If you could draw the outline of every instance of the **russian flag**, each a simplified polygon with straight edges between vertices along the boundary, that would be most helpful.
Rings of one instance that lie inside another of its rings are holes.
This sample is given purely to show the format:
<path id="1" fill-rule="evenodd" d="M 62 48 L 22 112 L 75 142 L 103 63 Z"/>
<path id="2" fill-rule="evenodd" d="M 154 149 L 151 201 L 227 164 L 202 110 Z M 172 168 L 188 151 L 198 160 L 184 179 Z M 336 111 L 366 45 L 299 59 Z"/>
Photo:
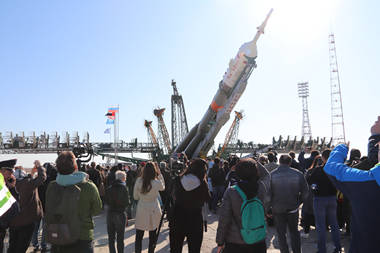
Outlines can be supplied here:
<path id="1" fill-rule="evenodd" d="M 119 107 L 112 107 L 108 109 L 109 114 L 111 111 L 111 113 L 115 113 L 119 112 Z"/>

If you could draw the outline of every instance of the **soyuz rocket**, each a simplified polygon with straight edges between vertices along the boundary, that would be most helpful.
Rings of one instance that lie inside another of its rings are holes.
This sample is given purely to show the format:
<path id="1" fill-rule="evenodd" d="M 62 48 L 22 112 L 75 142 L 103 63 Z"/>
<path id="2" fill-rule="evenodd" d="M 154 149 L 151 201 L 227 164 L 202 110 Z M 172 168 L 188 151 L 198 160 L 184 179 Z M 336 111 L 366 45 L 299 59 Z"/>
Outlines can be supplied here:
<path id="1" fill-rule="evenodd" d="M 219 84 L 219 88 L 210 105 L 200 122 L 196 124 L 177 147 L 173 153 L 178 153 L 185 152 L 188 158 L 195 158 L 201 156 L 206 156 L 213 144 L 216 136 L 222 127 L 230 119 L 230 114 L 246 88 L 248 79 L 256 66 L 257 48 L 256 44 L 261 34 L 264 34 L 264 29 L 273 9 L 271 9 L 263 23 L 257 28 L 258 30 L 254 38 L 241 46 L 235 58 L 230 60 L 229 66 L 223 77 L 222 81 Z"/>

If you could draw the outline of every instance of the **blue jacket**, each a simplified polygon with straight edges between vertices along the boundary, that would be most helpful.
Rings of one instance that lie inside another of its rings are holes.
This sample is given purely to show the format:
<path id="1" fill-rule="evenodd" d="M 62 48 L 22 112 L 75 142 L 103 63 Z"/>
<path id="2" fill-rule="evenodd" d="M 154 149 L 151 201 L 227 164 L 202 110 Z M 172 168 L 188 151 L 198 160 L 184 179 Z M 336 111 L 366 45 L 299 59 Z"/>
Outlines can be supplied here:
<path id="1" fill-rule="evenodd" d="M 347 157 L 348 149 L 346 145 L 340 144 L 332 151 L 324 169 L 337 188 L 350 200 L 352 207 L 352 238 L 351 242 L 350 253 L 371 253 L 380 251 L 380 164 L 375 165 L 372 169 L 365 171 L 349 167 L 343 163 Z"/>

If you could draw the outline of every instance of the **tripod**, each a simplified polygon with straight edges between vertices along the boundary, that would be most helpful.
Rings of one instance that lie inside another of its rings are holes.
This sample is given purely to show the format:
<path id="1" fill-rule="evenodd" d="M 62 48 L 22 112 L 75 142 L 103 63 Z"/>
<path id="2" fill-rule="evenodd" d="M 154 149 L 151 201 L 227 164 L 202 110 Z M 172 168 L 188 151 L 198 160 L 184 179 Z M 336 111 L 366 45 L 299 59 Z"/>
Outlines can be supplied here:
<path id="1" fill-rule="evenodd" d="M 171 177 L 171 181 L 168 189 L 166 199 L 162 201 L 164 201 L 164 208 L 161 216 L 160 221 L 154 240 L 153 246 L 153 250 L 154 252 L 157 244 L 158 238 L 158 237 L 160 233 L 164 219 L 165 213 L 167 218 L 168 218 L 168 215 L 167 215 L 169 208 L 170 208 L 174 205 L 174 201 L 172 197 L 172 192 L 174 188 L 174 184 L 176 181 L 178 176 L 174 176 L 176 177 Z"/>

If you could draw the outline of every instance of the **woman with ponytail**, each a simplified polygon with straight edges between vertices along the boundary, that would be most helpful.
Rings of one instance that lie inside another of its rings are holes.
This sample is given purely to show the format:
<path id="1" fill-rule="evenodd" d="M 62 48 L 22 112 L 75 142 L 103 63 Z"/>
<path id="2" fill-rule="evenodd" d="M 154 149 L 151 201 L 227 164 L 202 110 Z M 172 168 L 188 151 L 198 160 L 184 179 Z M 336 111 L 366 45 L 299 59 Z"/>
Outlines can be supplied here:
<path id="1" fill-rule="evenodd" d="M 147 162 L 142 171 L 142 176 L 137 179 L 134 188 L 133 194 L 135 200 L 138 200 L 135 224 L 136 231 L 135 250 L 136 253 L 140 253 L 142 249 L 142 242 L 144 231 L 149 231 L 149 253 L 153 253 L 156 233 L 156 230 L 159 224 L 162 213 L 158 199 L 159 191 L 163 191 L 165 188 L 164 180 L 156 163 L 151 162 Z"/>

